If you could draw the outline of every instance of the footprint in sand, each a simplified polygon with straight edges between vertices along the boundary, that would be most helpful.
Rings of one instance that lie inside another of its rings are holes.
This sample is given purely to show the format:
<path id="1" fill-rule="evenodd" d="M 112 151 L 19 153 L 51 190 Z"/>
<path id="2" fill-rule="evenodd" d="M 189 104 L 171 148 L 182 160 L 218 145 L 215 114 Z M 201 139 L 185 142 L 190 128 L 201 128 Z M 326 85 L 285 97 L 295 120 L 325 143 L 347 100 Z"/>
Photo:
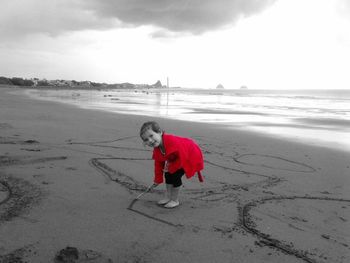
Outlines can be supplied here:
<path id="1" fill-rule="evenodd" d="M 79 249 L 75 247 L 71 247 L 67 246 L 67 247 L 59 251 L 56 255 L 54 259 L 54 263 L 86 263 L 84 262 L 93 263 L 112 263 L 114 262 L 110 259 L 104 256 L 100 253 L 92 250 L 87 250 Z"/>
<path id="2" fill-rule="evenodd" d="M 41 189 L 34 185 L 29 182 L 22 179 L 8 176 L 2 176 L 0 184 L 0 191 L 2 198 L 0 203 L 1 207 L 0 212 L 0 225 L 5 222 L 10 220 L 15 217 L 20 215 L 29 209 L 40 201 L 43 195 Z"/>
<path id="3" fill-rule="evenodd" d="M 10 124 L 6 123 L 0 123 L 0 129 L 8 129 L 13 128 Z"/>
<path id="4" fill-rule="evenodd" d="M 8 198 L 10 194 L 9 188 L 4 184 L 6 183 L 0 182 L 0 204 L 5 203 Z"/>

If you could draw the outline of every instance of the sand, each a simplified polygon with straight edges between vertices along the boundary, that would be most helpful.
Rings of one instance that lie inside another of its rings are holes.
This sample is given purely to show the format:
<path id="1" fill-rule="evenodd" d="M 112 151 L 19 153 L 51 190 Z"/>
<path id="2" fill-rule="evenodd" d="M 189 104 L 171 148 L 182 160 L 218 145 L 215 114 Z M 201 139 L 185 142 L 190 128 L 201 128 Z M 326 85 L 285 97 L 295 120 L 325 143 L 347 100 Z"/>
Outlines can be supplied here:
<path id="1" fill-rule="evenodd" d="M 64 104 L 34 100 L 21 95 L 11 93 L 14 89 L 0 88 L 0 262 L 232 262 L 250 263 L 261 262 L 335 262 L 350 262 L 350 153 L 343 151 L 302 144 L 249 132 L 229 129 L 216 125 L 155 118 L 167 132 L 196 139 L 205 154 L 205 183 L 199 183 L 197 178 L 185 180 L 180 196 L 181 206 L 171 210 L 157 206 L 156 202 L 165 193 L 163 184 L 130 206 L 135 197 L 152 184 L 153 166 L 151 149 L 144 148 L 138 136 L 139 128 L 149 117 L 114 114 L 102 111 L 81 109 Z"/>

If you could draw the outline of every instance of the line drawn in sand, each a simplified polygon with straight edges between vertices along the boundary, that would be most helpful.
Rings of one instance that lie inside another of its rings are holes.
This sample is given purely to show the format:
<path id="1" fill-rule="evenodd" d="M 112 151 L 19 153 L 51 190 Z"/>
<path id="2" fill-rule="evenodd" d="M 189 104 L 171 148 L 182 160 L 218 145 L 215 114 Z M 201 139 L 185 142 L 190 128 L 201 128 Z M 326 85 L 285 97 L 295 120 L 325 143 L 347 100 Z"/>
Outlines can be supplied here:
<path id="1" fill-rule="evenodd" d="M 68 158 L 65 156 L 59 156 L 40 158 L 33 158 L 21 156 L 14 157 L 8 156 L 0 156 L 0 167 L 6 166 L 19 165 L 28 165 L 33 164 L 46 162 L 53 161 L 61 160 L 65 160 Z"/>
<path id="2" fill-rule="evenodd" d="M 102 161 L 111 160 L 152 160 L 147 158 L 121 157 L 111 157 L 109 158 L 94 158 L 90 159 L 89 164 L 97 169 L 101 173 L 106 176 L 111 180 L 121 185 L 129 190 L 146 191 L 147 187 L 144 185 L 138 182 L 132 177 L 120 172 L 113 169 L 104 163 Z M 186 193 L 199 196 L 191 198 L 194 199 L 208 201 L 210 197 L 215 197 L 213 201 L 218 201 L 232 196 L 232 191 L 235 191 L 241 189 L 247 190 L 251 185 L 257 185 L 254 183 L 242 186 L 231 184 L 227 184 L 223 186 L 215 187 L 205 187 L 198 190 L 185 190 Z M 178 224 L 159 218 L 138 210 L 134 208 L 135 200 L 133 200 L 128 209 L 134 212 L 159 222 L 169 225 L 178 227 L 183 225 Z M 271 176 L 256 174 L 264 177 L 268 177 L 260 184 L 266 184 L 270 185 L 279 182 L 279 179 L 270 177 Z M 152 190 L 157 193 L 163 192 L 158 190 Z M 243 171 L 238 171 L 244 174 L 247 173 Z"/>
<path id="3" fill-rule="evenodd" d="M 198 189 L 186 190 L 185 192 L 190 195 L 197 195 L 191 199 L 209 202 L 215 202 L 220 201 L 226 198 L 234 199 L 238 194 L 236 193 L 242 191 L 249 192 L 252 188 L 256 189 L 260 187 L 265 189 L 283 182 L 283 179 L 274 175 L 250 172 L 240 168 L 236 168 L 230 165 L 224 165 L 220 162 L 209 160 L 205 160 L 206 164 L 220 169 L 229 171 L 243 175 L 253 175 L 261 177 L 266 179 L 257 182 L 249 183 L 243 185 L 237 184 L 223 184 L 223 186 Z M 262 233 L 255 229 L 253 220 L 249 214 L 251 207 L 267 200 L 286 200 L 299 198 L 324 200 L 328 201 L 333 200 L 341 200 L 322 197 L 303 196 L 305 197 L 290 196 L 265 196 L 260 192 L 260 197 L 254 201 L 251 199 L 238 201 L 243 204 L 239 206 L 239 213 L 240 217 L 236 226 L 240 227 L 242 230 L 255 236 L 260 240 L 260 244 L 283 252 L 301 259 L 306 262 L 311 263 L 317 262 L 300 249 L 296 249 L 279 240 L 270 238 L 268 234 Z M 248 166 L 261 166 L 272 169 L 290 171 L 298 173 L 310 173 L 317 172 L 315 168 L 301 162 L 292 161 L 278 156 L 253 154 L 240 154 L 235 149 L 230 157 L 233 162 Z M 107 159 L 138 160 L 151 160 L 147 158 L 121 157 L 109 158 L 92 158 L 89 163 L 102 173 L 115 181 L 130 190 L 144 191 L 148 188 L 142 184 L 138 183 L 131 177 L 115 170 L 102 162 Z M 134 208 L 136 202 L 134 199 L 127 209 L 148 218 L 174 227 L 184 227 L 184 225 L 177 224 L 146 213 Z M 249 158 L 260 158 L 260 161 L 271 158 L 270 162 L 279 161 L 278 166 L 250 163 Z M 226 161 L 230 159 L 228 155 L 218 151 L 212 152 L 206 148 L 207 154 L 212 154 L 226 158 Z M 342 203 L 350 201 L 341 199 Z M 100 147 L 106 147 L 102 145 L 94 145 Z M 137 149 L 132 149 L 129 151 L 137 151 Z M 89 146 L 94 146 L 92 142 Z M 159 194 L 159 191 L 154 192 Z M 119 148 L 114 146 L 109 146 L 112 147 Z"/>
<path id="4" fill-rule="evenodd" d="M 0 203 L 0 223 L 11 219 L 21 214 L 29 208 L 40 201 L 44 193 L 40 188 L 23 179 L 17 178 L 0 173 L 0 190 L 2 193 Z M 16 156 L 0 155 L 0 167 L 7 167 L 19 165 L 28 165 L 55 161 L 66 160 L 67 156 L 57 156 L 38 158 L 33 158 L 29 156 Z M 30 139 L 25 141 L 18 139 L 9 141 L 7 138 L 2 137 L 0 144 L 39 144 L 38 141 Z"/>
<path id="5" fill-rule="evenodd" d="M 244 229 L 260 239 L 261 244 L 273 248 L 277 249 L 288 254 L 292 255 L 305 261 L 309 263 L 315 263 L 319 262 L 314 257 L 322 257 L 322 256 L 299 249 L 294 248 L 292 244 L 287 244 L 286 242 L 273 238 L 271 234 L 258 230 L 257 226 L 251 214 L 252 209 L 268 202 L 275 201 L 300 200 L 316 200 L 329 202 L 333 202 L 350 203 L 350 199 L 335 198 L 312 196 L 274 196 L 276 197 L 261 198 L 247 203 L 239 207 L 240 215 L 239 220 Z M 307 220 L 294 217 L 294 219 L 297 219 L 305 224 Z M 319 235 L 324 238 L 329 239 L 329 235 Z M 342 242 L 342 245 L 347 248 L 350 246 Z M 323 260 L 325 259 L 329 261 L 330 259 L 324 256 L 323 255 Z M 342 260 L 335 262 L 344 262 Z M 303 230 L 297 228 L 297 230 Z"/>
<path id="6" fill-rule="evenodd" d="M 280 157 L 271 155 L 253 154 L 243 154 L 233 158 L 235 162 L 247 165 L 253 166 L 257 166 L 281 170 L 297 172 L 311 173 L 316 171 L 316 169 L 310 166 L 303 163 L 289 160 L 285 158 Z M 278 165 L 274 164 L 274 162 L 278 164 Z M 305 168 L 303 169 L 297 169 L 299 168 Z"/>
<path id="7" fill-rule="evenodd" d="M 227 199 L 239 203 L 239 217 L 237 226 L 261 240 L 260 244 L 282 251 L 310 263 L 315 263 L 316 261 L 302 251 L 287 245 L 282 241 L 270 238 L 269 235 L 261 232 L 254 227 L 254 220 L 249 214 L 252 208 L 269 200 L 287 200 L 299 198 L 316 199 L 330 201 L 331 199 L 327 198 L 313 197 L 309 196 L 305 197 L 268 196 L 258 189 L 265 189 L 283 182 L 284 179 L 274 175 L 248 171 L 243 167 L 256 166 L 260 166 L 276 170 L 283 170 L 301 173 L 311 173 L 317 170 L 306 164 L 293 161 L 278 156 L 249 153 L 240 154 L 236 147 L 231 146 L 232 154 L 229 154 L 227 150 L 219 150 L 220 144 L 212 153 L 209 148 L 211 147 L 210 140 L 206 144 L 206 153 L 209 157 L 205 161 L 207 167 L 211 167 L 211 169 L 217 169 L 220 173 L 225 171 L 236 176 L 259 177 L 264 179 L 245 183 L 232 184 L 227 182 L 223 183 L 213 180 L 210 183 L 215 185 L 198 189 L 187 189 L 183 191 L 193 199 L 208 203 L 213 203 Z M 119 184 L 131 192 L 136 191 L 140 192 L 148 189 L 143 183 L 139 182 L 129 175 L 111 167 L 106 162 L 111 160 L 140 161 L 152 160 L 149 158 L 131 157 L 118 157 L 103 153 L 104 158 L 92 158 L 88 161 L 90 165 L 110 180 Z M 91 142 L 76 142 L 69 141 L 67 145 L 80 145 L 92 147 L 100 147 L 114 149 L 127 150 L 131 153 L 149 151 L 144 149 L 122 145 L 110 145 L 110 143 L 122 143 L 137 136 L 130 136 L 109 141 Z M 137 209 L 136 201 L 133 200 L 127 209 L 140 215 L 172 227 L 184 227 L 184 225 L 178 224 L 152 215 Z M 0 159 L 0 165 L 23 165 L 31 163 L 24 160 L 20 161 L 6 157 L 2 157 L 2 164 Z M 54 159 L 37 158 L 36 161 L 41 162 L 52 160 L 63 160 L 66 158 L 62 157 L 50 157 Z M 272 164 L 274 160 L 280 161 L 279 167 L 264 163 L 263 160 L 269 161 L 269 157 Z M 6 181 L 1 180 L 3 193 L 12 188 L 7 186 Z M 11 198 L 6 197 L 6 201 L 0 203 L 1 206 L 8 203 Z M 160 194 L 163 191 L 157 190 L 151 191 L 156 194 Z M 258 164 L 254 162 L 255 158 L 259 158 Z M 90 154 L 102 155 L 91 151 Z M 349 202 L 349 200 L 343 200 L 340 202 Z M 74 151 L 80 149 L 68 149 Z M 241 165 L 236 167 L 235 163 Z M 207 178 L 209 182 L 212 178 Z"/>

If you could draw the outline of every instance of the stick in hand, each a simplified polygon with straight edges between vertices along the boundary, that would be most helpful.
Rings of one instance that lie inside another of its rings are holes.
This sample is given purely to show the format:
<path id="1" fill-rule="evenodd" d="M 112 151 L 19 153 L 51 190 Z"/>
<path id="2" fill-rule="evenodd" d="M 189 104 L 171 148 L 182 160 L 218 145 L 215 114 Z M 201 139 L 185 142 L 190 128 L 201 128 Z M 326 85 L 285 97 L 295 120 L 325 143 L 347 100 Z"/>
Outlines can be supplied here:
<path id="1" fill-rule="evenodd" d="M 157 186 L 157 184 L 153 184 L 147 188 L 144 192 L 140 194 L 135 198 L 136 200 L 140 199 L 143 195 L 147 193 L 153 189 Z"/>

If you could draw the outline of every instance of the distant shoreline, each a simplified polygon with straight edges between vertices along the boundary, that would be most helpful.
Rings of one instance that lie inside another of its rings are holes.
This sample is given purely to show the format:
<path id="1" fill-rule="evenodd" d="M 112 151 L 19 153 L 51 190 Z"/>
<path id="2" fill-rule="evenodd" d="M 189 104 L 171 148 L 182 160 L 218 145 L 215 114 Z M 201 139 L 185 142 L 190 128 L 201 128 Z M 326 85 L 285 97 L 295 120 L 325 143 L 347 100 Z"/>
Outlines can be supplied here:
<path id="1" fill-rule="evenodd" d="M 39 86 L 22 86 L 14 85 L 0 84 L 0 88 L 9 88 L 30 89 L 41 89 L 46 90 L 44 89 L 51 90 L 133 90 L 131 89 L 137 90 L 148 89 L 157 90 L 161 89 L 162 90 L 167 90 L 167 88 L 151 87 L 153 86 L 145 87 L 136 86 L 134 87 L 124 87 L 113 85 L 109 85 L 97 87 L 91 86 Z M 179 87 L 172 87 L 168 89 L 182 89 Z"/>

